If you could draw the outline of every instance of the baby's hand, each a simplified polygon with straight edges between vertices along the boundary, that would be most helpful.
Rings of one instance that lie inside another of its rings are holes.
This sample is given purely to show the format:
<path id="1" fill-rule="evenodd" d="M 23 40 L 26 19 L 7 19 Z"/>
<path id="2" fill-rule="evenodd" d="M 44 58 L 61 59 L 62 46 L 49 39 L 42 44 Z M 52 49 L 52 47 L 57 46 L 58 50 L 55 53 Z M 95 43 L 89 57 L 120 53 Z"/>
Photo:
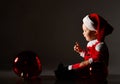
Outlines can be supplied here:
<path id="1" fill-rule="evenodd" d="M 77 41 L 74 46 L 74 51 L 77 51 L 75 52 L 80 53 L 82 50 Z"/>

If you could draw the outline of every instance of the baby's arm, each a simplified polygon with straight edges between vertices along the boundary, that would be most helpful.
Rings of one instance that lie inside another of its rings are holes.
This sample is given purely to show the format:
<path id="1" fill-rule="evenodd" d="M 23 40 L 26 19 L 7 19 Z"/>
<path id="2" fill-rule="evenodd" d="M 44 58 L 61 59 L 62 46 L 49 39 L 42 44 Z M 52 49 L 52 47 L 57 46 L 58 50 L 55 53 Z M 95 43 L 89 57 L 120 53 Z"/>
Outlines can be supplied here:
<path id="1" fill-rule="evenodd" d="M 78 63 L 71 65 L 68 66 L 68 70 L 70 70 L 81 69 L 89 65 L 90 64 L 89 60 L 86 60 L 80 63 Z"/>

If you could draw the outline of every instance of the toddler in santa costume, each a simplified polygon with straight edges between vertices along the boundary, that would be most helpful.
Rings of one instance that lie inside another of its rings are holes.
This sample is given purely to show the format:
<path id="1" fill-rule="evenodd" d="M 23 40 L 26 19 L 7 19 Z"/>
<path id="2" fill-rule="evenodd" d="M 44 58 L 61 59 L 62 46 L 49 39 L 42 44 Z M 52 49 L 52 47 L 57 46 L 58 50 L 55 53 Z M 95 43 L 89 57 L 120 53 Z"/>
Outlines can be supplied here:
<path id="1" fill-rule="evenodd" d="M 110 34 L 112 33 L 113 29 L 113 28 L 104 18 L 99 15 L 95 13 L 91 13 L 93 14 L 86 15 L 83 19 L 82 30 L 83 28 L 83 35 L 85 38 L 87 42 L 88 40 L 87 46 L 85 50 L 81 49 L 80 45 L 76 42 L 74 47 L 74 51 L 75 51 L 80 54 L 81 57 L 83 57 L 84 61 L 82 61 L 82 62 L 70 65 L 64 67 L 63 64 L 61 64 L 59 65 L 57 70 L 55 72 L 56 77 L 59 78 L 67 79 L 82 77 L 99 76 L 103 78 L 106 78 L 108 74 L 108 68 L 109 56 L 109 52 L 107 46 L 105 42 L 105 37 Z"/>

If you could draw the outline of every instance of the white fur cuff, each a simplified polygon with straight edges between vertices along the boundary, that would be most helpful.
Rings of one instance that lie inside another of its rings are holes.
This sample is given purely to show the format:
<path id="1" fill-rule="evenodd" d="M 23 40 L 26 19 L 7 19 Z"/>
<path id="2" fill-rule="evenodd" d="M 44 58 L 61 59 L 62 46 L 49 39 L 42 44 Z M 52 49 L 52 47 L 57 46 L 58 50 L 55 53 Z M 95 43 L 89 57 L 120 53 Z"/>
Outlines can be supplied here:
<path id="1" fill-rule="evenodd" d="M 68 70 L 72 70 L 72 65 L 69 65 L 68 68 Z"/>

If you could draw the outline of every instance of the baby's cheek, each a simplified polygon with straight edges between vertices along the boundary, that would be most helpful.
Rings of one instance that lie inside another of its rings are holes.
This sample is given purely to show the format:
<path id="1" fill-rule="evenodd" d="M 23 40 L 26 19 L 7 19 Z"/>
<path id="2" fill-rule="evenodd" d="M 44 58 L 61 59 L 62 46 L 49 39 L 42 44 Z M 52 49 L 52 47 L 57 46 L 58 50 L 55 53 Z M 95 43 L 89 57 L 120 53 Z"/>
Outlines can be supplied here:
<path id="1" fill-rule="evenodd" d="M 85 35 L 86 38 L 89 38 L 89 35 Z"/>

